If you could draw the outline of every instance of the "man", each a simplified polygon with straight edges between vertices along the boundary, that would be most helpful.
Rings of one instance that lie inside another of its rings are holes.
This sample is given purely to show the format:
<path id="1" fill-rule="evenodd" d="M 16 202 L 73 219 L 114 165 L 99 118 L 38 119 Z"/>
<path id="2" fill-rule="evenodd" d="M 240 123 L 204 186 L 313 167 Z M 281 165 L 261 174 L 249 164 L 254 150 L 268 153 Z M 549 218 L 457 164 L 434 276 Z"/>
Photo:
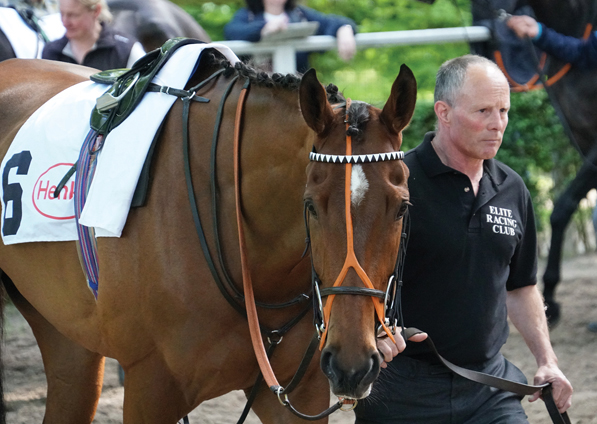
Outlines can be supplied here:
<path id="1" fill-rule="evenodd" d="M 541 297 L 536 287 L 536 231 L 531 198 L 521 178 L 507 166 L 493 159 L 499 149 L 507 124 L 510 105 L 508 81 L 494 63 L 479 56 L 468 55 L 445 62 L 438 71 L 435 93 L 435 112 L 437 116 L 437 131 L 426 134 L 422 144 L 407 153 L 405 160 L 410 170 L 409 176 L 411 231 L 404 272 L 402 297 L 405 325 L 425 330 L 435 343 L 441 355 L 459 366 L 526 383 L 525 375 L 501 355 L 500 350 L 508 336 L 507 315 L 520 332 L 536 359 L 538 367 L 534 380 L 535 384 L 552 382 L 555 402 L 562 412 L 571 405 L 572 387 L 558 367 L 556 356 L 551 346 Z M 371 393 L 355 410 L 358 424 L 385 423 L 528 424 L 519 396 L 463 379 L 442 366 L 425 343 L 409 343 L 402 353 L 404 342 L 399 340 L 395 346 L 385 338 L 378 345 L 387 363 Z M 538 392 L 529 400 L 534 401 L 540 396 Z"/>
<path id="2" fill-rule="evenodd" d="M 589 69 L 597 67 L 597 36 L 596 32 L 592 32 L 586 40 L 563 35 L 547 27 L 543 24 L 537 22 L 534 18 L 524 15 L 519 16 L 513 16 L 508 19 L 507 24 L 515 33 L 519 38 L 529 37 L 537 47 L 549 54 L 561 60 L 572 64 L 582 69 Z"/>

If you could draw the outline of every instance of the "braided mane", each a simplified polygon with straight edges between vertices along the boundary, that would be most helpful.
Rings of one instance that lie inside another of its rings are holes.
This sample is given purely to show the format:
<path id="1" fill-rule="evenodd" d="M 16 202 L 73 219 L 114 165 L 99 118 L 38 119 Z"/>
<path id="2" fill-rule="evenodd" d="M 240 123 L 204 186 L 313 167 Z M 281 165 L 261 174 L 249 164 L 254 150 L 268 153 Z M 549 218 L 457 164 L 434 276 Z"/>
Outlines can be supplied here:
<path id="1" fill-rule="evenodd" d="M 302 77 L 300 75 L 292 74 L 269 73 L 251 65 L 240 62 L 233 65 L 221 55 L 215 51 L 209 53 L 208 63 L 225 69 L 224 76 L 228 78 L 237 75 L 244 78 L 248 78 L 251 83 L 258 86 L 270 88 L 280 88 L 291 91 L 296 91 L 299 89 Z M 356 136 L 361 135 L 368 120 L 369 116 L 368 104 L 363 102 L 354 101 L 349 112 L 349 127 L 347 131 L 347 135 Z M 336 85 L 330 83 L 325 87 L 328 100 L 331 104 L 345 103 L 346 99 Z"/>

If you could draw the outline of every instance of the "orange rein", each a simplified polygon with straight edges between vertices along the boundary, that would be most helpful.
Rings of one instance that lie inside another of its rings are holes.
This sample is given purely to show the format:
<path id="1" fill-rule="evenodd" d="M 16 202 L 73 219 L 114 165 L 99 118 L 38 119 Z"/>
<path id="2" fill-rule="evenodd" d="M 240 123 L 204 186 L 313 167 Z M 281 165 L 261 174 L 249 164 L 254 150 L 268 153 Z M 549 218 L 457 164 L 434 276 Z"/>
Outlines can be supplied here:
<path id="1" fill-rule="evenodd" d="M 505 75 L 511 86 L 512 91 L 517 92 L 523 92 L 535 90 L 543 88 L 543 83 L 536 83 L 540 77 L 539 73 L 535 74 L 531 79 L 524 84 L 520 84 L 513 80 L 508 73 L 505 67 L 500 50 L 496 50 L 494 53 L 496 63 Z M 562 78 L 572 67 L 570 63 L 566 63 L 557 73 L 547 79 L 545 85 L 550 86 L 554 84 Z M 592 23 L 587 24 L 583 35 L 583 39 L 586 40 L 592 32 Z M 544 52 L 540 60 L 539 66 L 541 69 L 544 67 L 547 56 Z"/>
<path id="2" fill-rule="evenodd" d="M 242 118 L 242 111 L 246 96 L 247 88 L 243 87 L 239 96 L 236 113 L 234 135 L 234 172 L 236 213 L 239 237 L 240 253 L 243 284 L 247 317 L 252 342 L 255 354 L 261 371 L 267 384 L 270 388 L 274 386 L 280 387 L 273 371 L 266 352 L 260 330 L 249 265 L 246 253 L 246 244 L 244 234 L 241 207 L 240 178 L 240 126 Z"/>
<path id="3" fill-rule="evenodd" d="M 357 259 L 354 251 L 353 236 L 353 229 L 351 211 L 351 186 L 352 164 L 347 162 L 345 170 L 345 208 L 347 239 L 347 255 L 344 265 L 333 286 L 338 287 L 342 284 L 348 272 L 349 268 L 353 268 L 364 284 L 371 289 L 375 289 L 366 273 L 360 265 Z M 383 300 L 371 297 L 379 320 L 386 333 L 395 344 L 395 340 L 391 332 L 385 324 L 385 319 Z M 325 343 L 331 311 L 332 305 L 335 295 L 331 294 L 328 298 L 324 310 L 324 330 L 321 336 L 320 344 L 319 348 L 322 349 Z M 346 135 L 346 156 L 352 155 L 351 135 Z M 348 119 L 348 112 L 350 107 L 351 99 L 346 99 L 346 130 L 349 126 Z"/>
<path id="4" fill-rule="evenodd" d="M 241 265 L 247 317 L 251 339 L 257 360 L 265 381 L 270 388 L 276 391 L 279 397 L 283 393 L 283 389 L 277 381 L 266 352 L 261 334 L 246 249 L 241 208 L 240 177 L 240 126 L 242 118 L 242 111 L 246 96 L 247 88 L 243 87 L 239 97 L 236 112 L 234 136 L 234 170 L 236 214 L 238 228 Z M 358 262 L 354 252 L 352 220 L 351 215 L 351 196 L 350 185 L 352 169 L 352 164 L 348 163 L 346 167 L 345 203 L 347 230 L 347 257 L 343 268 L 334 285 L 337 286 L 341 285 L 347 273 L 349 268 L 353 268 L 368 288 L 375 289 L 367 275 Z M 392 334 L 385 324 L 383 302 L 372 298 L 377 314 L 383 328 L 391 339 L 395 342 Z M 330 295 L 324 310 L 324 322 L 326 326 L 321 339 L 320 349 L 323 347 L 334 295 Z M 351 143 L 351 137 L 347 135 L 347 155 L 351 154 L 352 150 Z M 351 102 L 348 98 L 346 107 L 348 119 L 348 110 Z"/>

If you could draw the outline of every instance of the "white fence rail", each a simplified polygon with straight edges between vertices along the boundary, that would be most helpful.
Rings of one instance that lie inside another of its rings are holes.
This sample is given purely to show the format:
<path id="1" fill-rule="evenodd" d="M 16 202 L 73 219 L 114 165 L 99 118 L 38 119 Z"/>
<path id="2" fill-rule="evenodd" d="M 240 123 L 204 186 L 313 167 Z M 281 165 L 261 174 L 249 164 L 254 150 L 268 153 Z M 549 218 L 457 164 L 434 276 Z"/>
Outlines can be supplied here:
<path id="1" fill-rule="evenodd" d="M 358 49 L 365 48 L 398 45 L 436 44 L 441 43 L 487 41 L 490 37 L 490 32 L 488 28 L 480 26 L 461 27 L 415 30 L 381 32 L 371 33 L 360 33 L 355 36 Z M 237 55 L 248 54 L 263 54 L 272 55 L 274 72 L 291 73 L 296 72 L 296 59 L 295 55 L 297 51 L 317 51 L 332 50 L 336 48 L 336 39 L 331 36 L 311 36 L 309 37 L 289 40 L 269 42 L 264 41 L 255 43 L 244 41 L 226 41 L 218 42 L 229 46 Z"/>

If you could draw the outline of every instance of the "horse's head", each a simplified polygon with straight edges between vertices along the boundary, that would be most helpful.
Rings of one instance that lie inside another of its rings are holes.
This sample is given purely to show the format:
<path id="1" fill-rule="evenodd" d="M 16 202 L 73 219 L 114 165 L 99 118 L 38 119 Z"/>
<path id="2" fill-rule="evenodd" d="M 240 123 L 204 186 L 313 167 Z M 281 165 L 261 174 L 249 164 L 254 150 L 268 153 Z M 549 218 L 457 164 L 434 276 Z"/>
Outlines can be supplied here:
<path id="1" fill-rule="evenodd" d="M 411 119 L 416 101 L 416 81 L 410 69 L 403 65 L 392 89 L 390 97 L 382 110 L 360 102 L 329 104 L 325 90 L 312 70 L 305 74 L 300 87 L 300 103 L 304 119 L 316 134 L 310 163 L 307 168 L 307 182 L 304 194 L 305 218 L 310 235 L 314 280 L 314 292 L 317 300 L 319 288 L 324 298 L 321 321 L 316 307 L 316 325 L 320 325 L 322 350 L 321 365 L 330 382 L 332 390 L 338 396 L 358 399 L 368 395 L 372 383 L 379 374 L 381 359 L 376 346 L 376 327 L 385 321 L 384 299 L 373 296 L 385 295 L 389 279 L 395 270 L 401 238 L 403 217 L 407 209 L 409 196 L 407 184 L 408 170 L 402 160 L 403 153 L 399 151 L 402 141 L 401 132 Z"/>

